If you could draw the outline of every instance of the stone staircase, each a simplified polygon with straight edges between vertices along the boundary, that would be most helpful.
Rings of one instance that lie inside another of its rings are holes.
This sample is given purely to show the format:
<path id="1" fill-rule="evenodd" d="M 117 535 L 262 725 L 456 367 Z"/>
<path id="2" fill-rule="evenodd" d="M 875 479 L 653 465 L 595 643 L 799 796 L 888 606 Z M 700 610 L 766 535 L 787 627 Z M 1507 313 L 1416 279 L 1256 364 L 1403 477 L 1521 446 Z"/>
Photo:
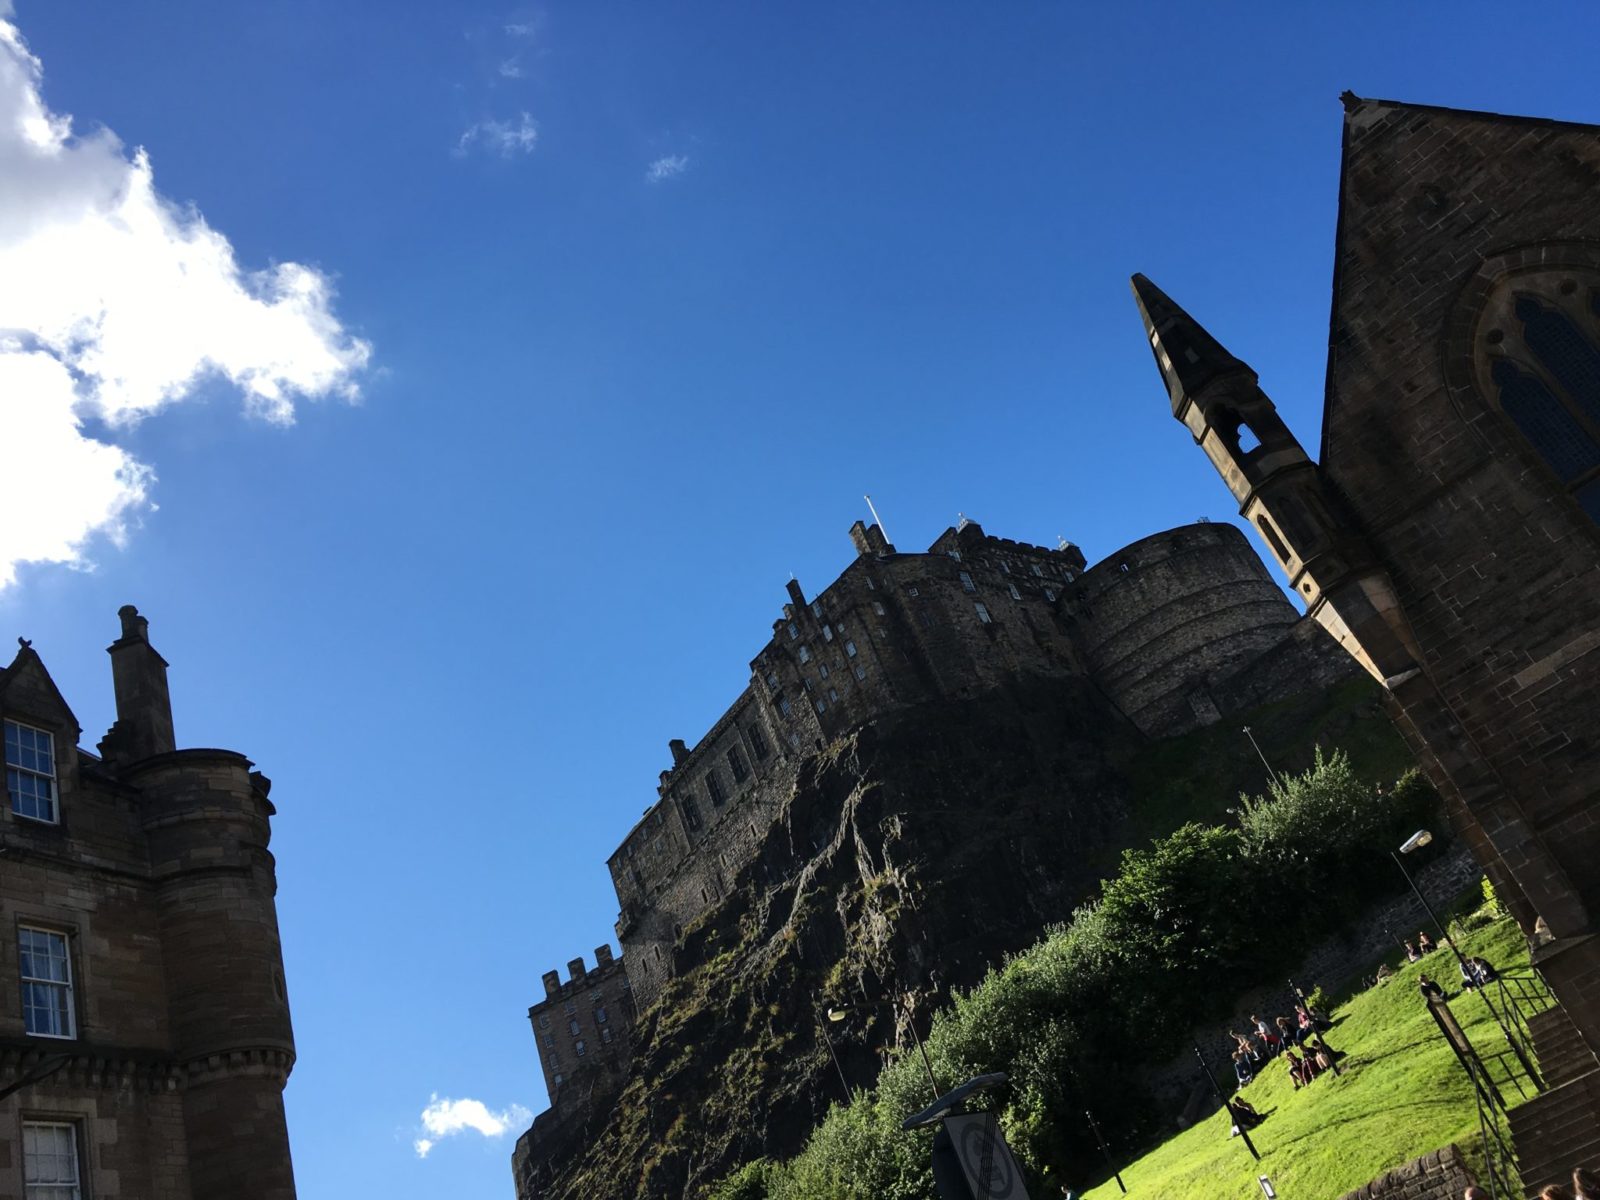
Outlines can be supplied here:
<path id="1" fill-rule="evenodd" d="M 1577 1166 L 1600 1168 L 1600 1065 L 1584 1044 L 1566 1014 L 1558 1005 L 1528 1018 L 1535 1056 L 1547 1089 L 1508 1111 L 1508 1120 L 1526 1196 L 1533 1199 L 1549 1183 L 1570 1184 L 1571 1170 Z"/>

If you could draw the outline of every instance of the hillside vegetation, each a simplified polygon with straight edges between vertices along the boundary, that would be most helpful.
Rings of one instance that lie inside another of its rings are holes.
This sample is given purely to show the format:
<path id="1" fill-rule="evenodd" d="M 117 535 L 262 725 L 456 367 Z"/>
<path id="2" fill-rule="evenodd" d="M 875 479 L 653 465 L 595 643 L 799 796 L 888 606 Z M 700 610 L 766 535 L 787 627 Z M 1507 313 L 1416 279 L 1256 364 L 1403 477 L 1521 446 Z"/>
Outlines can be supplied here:
<path id="1" fill-rule="evenodd" d="M 1390 845 L 1433 814 L 1437 798 L 1413 775 L 1379 801 L 1343 754 L 1317 755 L 1309 770 L 1273 785 L 1267 796 L 1244 800 L 1228 825 L 1186 824 L 1143 849 L 1125 851 L 1116 876 L 1103 882 L 1100 899 L 989 974 L 935 1016 L 927 1046 L 935 1074 L 945 1087 L 977 1074 L 1004 1070 L 1013 1081 L 1000 1100 L 1000 1119 L 1027 1173 L 1048 1192 L 1083 1174 L 1098 1157 L 1081 1119 L 1090 1103 L 1109 1132 L 1131 1145 L 1169 1120 L 1126 1084 L 1128 1067 L 1170 1059 L 1197 1020 L 1228 1018 L 1235 995 L 1295 961 L 1307 944 L 1339 928 L 1368 902 L 1403 884 L 1392 871 L 1373 871 Z M 901 1055 L 882 1070 L 875 1089 L 831 1108 L 802 1151 L 786 1163 L 750 1163 L 712 1192 L 720 1200 L 866 1200 L 921 1200 L 932 1191 L 925 1143 L 899 1131 L 901 1118 L 929 1103 L 931 1089 L 918 1059 Z"/>
<path id="2" fill-rule="evenodd" d="M 1282 1063 L 1272 1063 L 1241 1094 L 1268 1119 L 1250 1134 L 1263 1159 L 1256 1165 L 1238 1138 L 1228 1137 L 1228 1120 L 1220 1110 L 1120 1170 L 1132 1196 L 1182 1196 L 1194 1200 L 1232 1200 L 1252 1193 L 1257 1175 L 1268 1174 L 1280 1196 L 1297 1200 L 1333 1200 L 1414 1157 L 1454 1142 L 1476 1163 L 1481 1163 L 1482 1148 L 1471 1085 L 1421 1000 L 1415 980 L 1422 971 L 1447 983 L 1458 974 L 1447 950 L 1441 949 L 1382 984 L 1361 992 L 1333 1011 L 1336 1027 L 1326 1035 L 1331 1046 L 1344 1053 L 1339 1078 L 1327 1073 L 1296 1092 Z M 1527 969 L 1527 945 L 1513 922 L 1507 918 L 1460 941 L 1464 954 L 1481 955 L 1503 968 Z M 1505 1045 L 1483 1002 L 1471 994 L 1452 998 L 1452 1008 L 1472 1042 L 1487 1053 Z M 1088 1191 L 1089 1200 L 1121 1200 L 1115 1181 Z"/>

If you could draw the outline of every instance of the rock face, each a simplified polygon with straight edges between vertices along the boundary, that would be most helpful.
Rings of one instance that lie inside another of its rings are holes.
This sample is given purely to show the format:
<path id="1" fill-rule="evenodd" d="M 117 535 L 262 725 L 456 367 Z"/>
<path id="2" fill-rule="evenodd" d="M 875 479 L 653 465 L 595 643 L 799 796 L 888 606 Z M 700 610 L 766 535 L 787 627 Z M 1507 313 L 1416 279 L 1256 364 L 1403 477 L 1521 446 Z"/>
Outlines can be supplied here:
<path id="1" fill-rule="evenodd" d="M 1099 689 L 1083 678 L 1024 676 L 969 697 L 891 712 L 833 741 L 825 752 L 805 759 L 758 848 L 721 899 L 683 933 L 670 979 L 635 1027 L 632 1072 L 614 1101 L 597 1103 L 583 1121 L 543 1117 L 518 1145 L 516 1163 L 520 1196 L 554 1198 L 693 1196 L 745 1159 L 792 1154 L 841 1089 L 840 1070 L 853 1088 L 872 1085 L 883 1045 L 904 1035 L 907 1020 L 926 1030 L 930 1010 L 951 987 L 971 984 L 1006 954 L 1026 946 L 1085 899 L 1123 846 L 1148 827 L 1136 809 L 1131 766 L 1151 744 Z M 1259 783 L 1260 766 L 1247 742 L 1230 730 L 1237 751 L 1212 780 L 1221 799 Z M 859 1010 L 833 1029 L 840 1071 L 830 1062 L 819 1013 L 831 1004 Z M 1343 720 L 1379 719 L 1366 695 Z M 865 998 L 896 997 L 890 1008 L 862 1008 Z M 1320 691 L 1303 700 L 1310 710 L 1327 704 Z"/>

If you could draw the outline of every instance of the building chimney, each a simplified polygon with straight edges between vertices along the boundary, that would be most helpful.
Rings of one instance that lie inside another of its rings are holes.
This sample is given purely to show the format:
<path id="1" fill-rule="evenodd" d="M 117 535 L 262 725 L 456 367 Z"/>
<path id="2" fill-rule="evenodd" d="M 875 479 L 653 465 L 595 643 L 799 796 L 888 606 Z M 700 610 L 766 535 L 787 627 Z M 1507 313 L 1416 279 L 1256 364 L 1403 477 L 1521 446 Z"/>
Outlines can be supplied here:
<path id="1" fill-rule="evenodd" d="M 669 746 L 674 767 L 680 764 L 689 756 L 689 752 L 683 739 L 670 739 Z"/>
<path id="2" fill-rule="evenodd" d="M 596 968 L 598 970 L 607 966 L 613 962 L 613 955 L 609 944 L 605 944 L 595 948 Z"/>
<path id="3" fill-rule="evenodd" d="M 103 757 L 114 765 L 126 765 L 176 749 L 166 671 L 169 664 L 151 647 L 147 634 L 148 621 L 130 604 L 119 609 L 122 629 L 121 637 L 108 648 L 112 661 L 116 721 L 98 746 Z"/>
<path id="4" fill-rule="evenodd" d="M 888 543 L 880 525 L 875 524 L 868 526 L 863 522 L 858 520 L 850 529 L 850 537 L 858 555 L 884 556 L 895 552 L 892 544 Z"/>
<path id="5" fill-rule="evenodd" d="M 803 609 L 806 604 L 802 588 L 796 579 L 790 579 L 786 585 L 788 594 L 791 598 L 796 609 Z"/>
<path id="6" fill-rule="evenodd" d="M 571 981 L 576 983 L 583 980 L 586 976 L 586 969 L 584 960 L 581 956 L 572 960 L 568 964 L 568 969 Z"/>
<path id="7" fill-rule="evenodd" d="M 559 975 L 557 971 L 553 970 L 543 974 L 542 979 L 546 992 L 547 998 L 553 997 L 558 994 L 560 986 Z"/>

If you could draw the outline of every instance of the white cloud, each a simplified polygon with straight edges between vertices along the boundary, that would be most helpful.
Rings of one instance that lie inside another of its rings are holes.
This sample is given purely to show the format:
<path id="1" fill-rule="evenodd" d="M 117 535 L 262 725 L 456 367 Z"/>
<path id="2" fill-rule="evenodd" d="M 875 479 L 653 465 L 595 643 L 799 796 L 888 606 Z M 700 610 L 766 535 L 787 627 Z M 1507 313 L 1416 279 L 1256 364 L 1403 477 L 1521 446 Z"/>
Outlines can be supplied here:
<path id="1" fill-rule="evenodd" d="M 481 1101 L 474 1099 L 441 1099 L 435 1092 L 420 1117 L 426 1136 L 420 1136 L 412 1143 L 418 1158 L 425 1158 L 441 1139 L 471 1130 L 489 1138 L 498 1138 L 514 1130 L 520 1131 L 531 1121 L 532 1113 L 521 1105 L 513 1104 L 499 1112 L 492 1111 Z"/>
<path id="2" fill-rule="evenodd" d="M 504 31 L 509 37 L 530 39 L 536 36 L 539 28 L 538 20 L 527 20 L 508 23 L 504 25 Z"/>
<path id="3" fill-rule="evenodd" d="M 154 472 L 108 440 L 138 421 L 192 395 L 203 380 L 220 377 L 242 390 L 248 410 L 272 422 L 291 424 L 299 399 L 330 396 L 355 397 L 355 377 L 370 359 L 369 345 L 350 336 L 331 311 L 332 287 L 325 275 L 294 262 L 249 272 L 238 265 L 230 243 L 191 207 L 178 206 L 156 191 L 150 157 L 141 148 L 129 154 L 111 130 L 75 134 L 71 116 L 50 111 L 41 94 L 42 70 L 0 2 L 0 304 L 0 443 L 12 449 L 0 478 L 0 510 L 28 518 L 0 523 L 0 588 L 11 582 L 19 562 L 84 563 L 85 543 L 98 532 L 117 539 L 149 504 Z"/>
<path id="4" fill-rule="evenodd" d="M 666 155 L 658 158 L 649 164 L 645 174 L 646 182 L 659 183 L 683 174 L 689 166 L 689 158 L 684 155 Z"/>
<path id="5" fill-rule="evenodd" d="M 515 55 L 500 62 L 496 71 L 502 78 L 516 79 L 523 78 L 525 74 L 519 55 Z"/>
<path id="6" fill-rule="evenodd" d="M 538 126 L 529 113 L 523 111 L 516 122 L 491 119 L 477 122 L 462 133 L 456 148 L 457 155 L 464 155 L 476 146 L 480 146 L 505 158 L 531 153 L 535 148 L 538 137 Z"/>

